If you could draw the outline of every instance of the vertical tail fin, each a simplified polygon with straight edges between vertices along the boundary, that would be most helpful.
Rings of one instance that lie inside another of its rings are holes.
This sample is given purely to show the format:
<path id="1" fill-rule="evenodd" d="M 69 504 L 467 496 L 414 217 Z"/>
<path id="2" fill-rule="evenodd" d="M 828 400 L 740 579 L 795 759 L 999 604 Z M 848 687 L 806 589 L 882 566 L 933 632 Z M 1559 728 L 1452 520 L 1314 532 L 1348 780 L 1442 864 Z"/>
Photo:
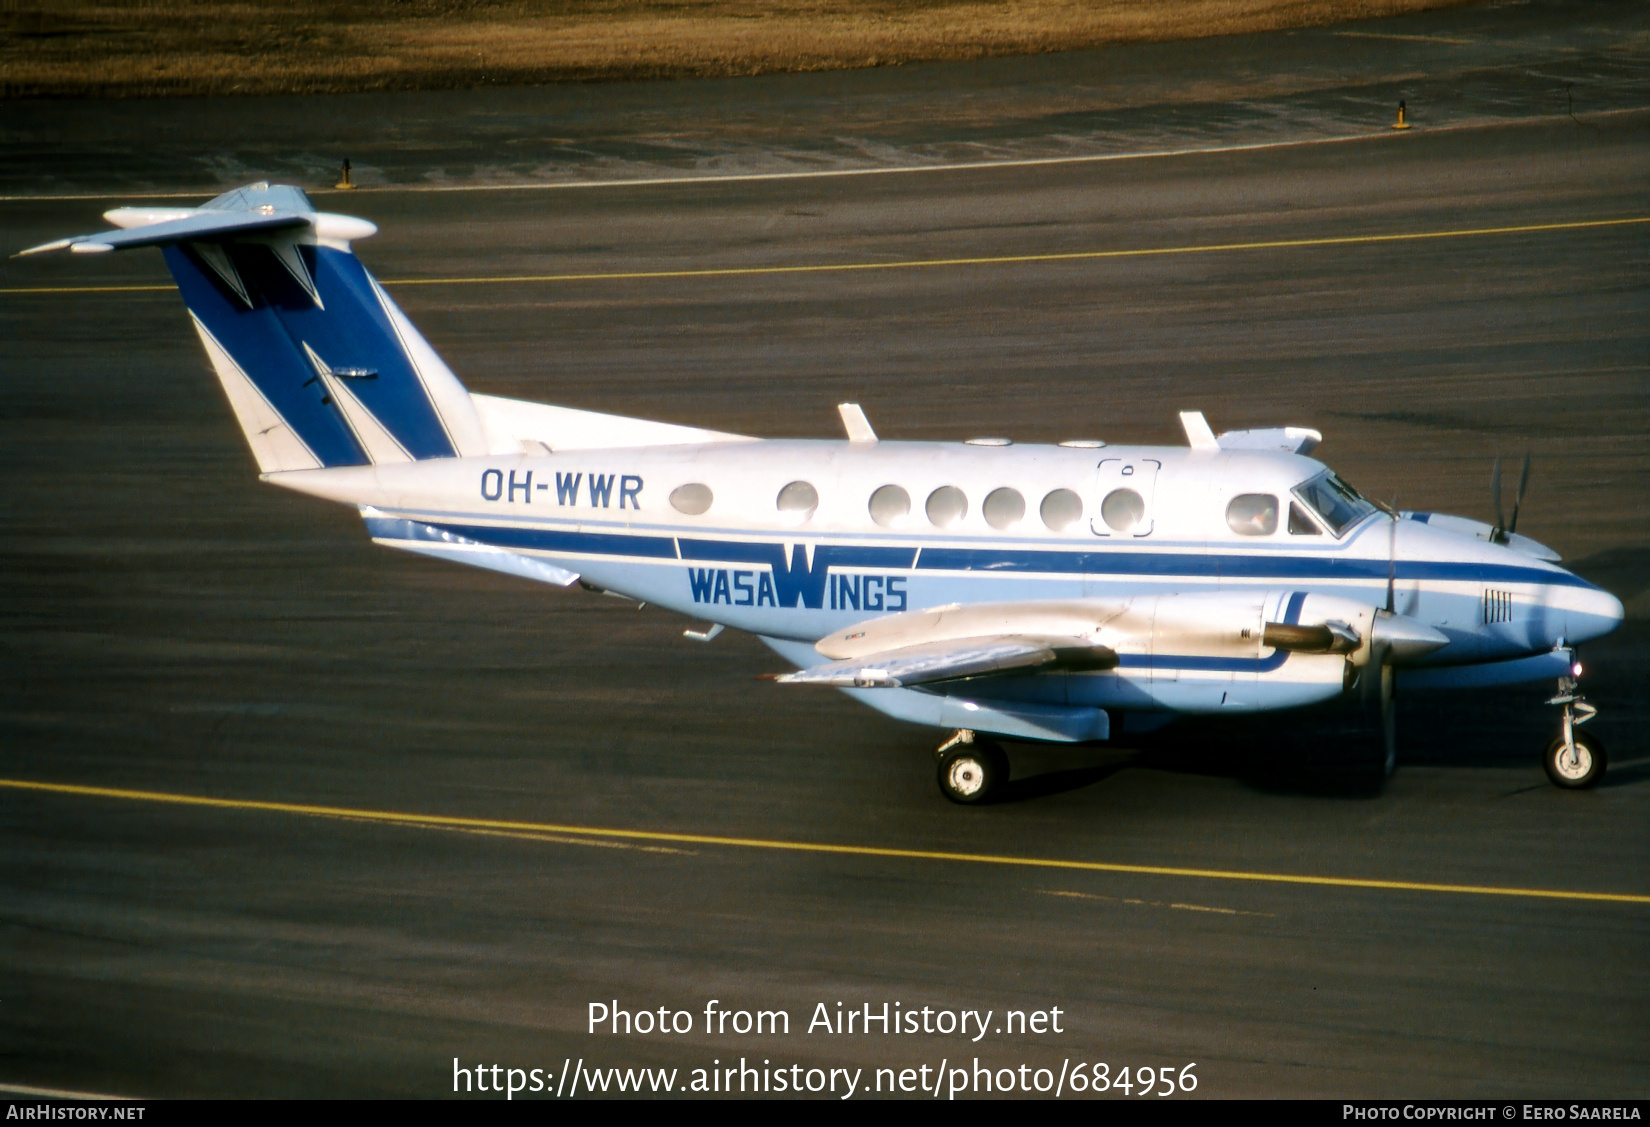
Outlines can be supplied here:
<path id="1" fill-rule="evenodd" d="M 198 209 L 116 209 L 105 216 L 124 230 L 65 239 L 24 253 L 65 248 L 80 253 L 159 245 L 261 472 L 470 456 L 488 452 L 484 428 L 467 391 L 350 250 L 350 240 L 371 236 L 377 228 L 362 220 L 316 212 L 299 188 L 258 183 L 220 196 Z"/>

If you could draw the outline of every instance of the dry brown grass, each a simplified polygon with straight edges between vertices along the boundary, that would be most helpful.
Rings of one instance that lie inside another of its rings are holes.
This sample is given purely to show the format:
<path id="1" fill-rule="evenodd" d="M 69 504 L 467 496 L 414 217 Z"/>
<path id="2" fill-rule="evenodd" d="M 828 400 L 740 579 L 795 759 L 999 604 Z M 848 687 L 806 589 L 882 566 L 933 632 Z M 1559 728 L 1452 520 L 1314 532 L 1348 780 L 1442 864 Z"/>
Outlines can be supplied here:
<path id="1" fill-rule="evenodd" d="M 382 90 L 667 77 L 747 75 L 778 71 L 835 69 L 1064 50 L 1101 45 L 1274 30 L 1447 6 L 1462 0 L 765 0 L 298 0 L 264 4 L 200 0 L 0 0 L 0 85 L 6 97 L 211 95 Z"/>

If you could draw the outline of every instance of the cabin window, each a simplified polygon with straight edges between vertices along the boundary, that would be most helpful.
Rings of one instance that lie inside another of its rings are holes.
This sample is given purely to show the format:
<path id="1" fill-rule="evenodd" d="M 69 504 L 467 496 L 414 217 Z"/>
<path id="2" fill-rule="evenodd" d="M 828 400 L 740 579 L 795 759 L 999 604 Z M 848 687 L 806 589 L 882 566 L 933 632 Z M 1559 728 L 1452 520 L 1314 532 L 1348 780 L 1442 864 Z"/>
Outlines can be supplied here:
<path id="1" fill-rule="evenodd" d="M 678 487 L 671 492 L 669 500 L 674 509 L 686 515 L 700 515 L 708 511 L 713 502 L 713 493 L 709 486 L 701 483 L 689 483 Z"/>
<path id="2" fill-rule="evenodd" d="M 1271 535 L 1276 532 L 1278 525 L 1279 507 L 1277 497 L 1266 494 L 1243 494 L 1236 497 L 1229 503 L 1226 513 L 1227 522 L 1232 531 L 1244 536 L 1258 536 Z"/>
<path id="3" fill-rule="evenodd" d="M 967 514 L 968 504 L 966 496 L 960 488 L 947 485 L 934 490 L 927 499 L 925 510 L 930 522 L 937 527 L 949 528 L 961 523 Z"/>
<path id="4" fill-rule="evenodd" d="M 1061 488 L 1052 491 L 1045 496 L 1040 507 L 1040 515 L 1045 525 L 1053 531 L 1064 531 L 1079 521 L 1083 514 L 1083 504 L 1079 495 L 1070 489 Z"/>
<path id="5" fill-rule="evenodd" d="M 1023 496 L 1014 488 L 1004 487 L 992 491 L 986 498 L 982 507 L 982 512 L 988 524 L 997 529 L 1004 530 L 1020 523 L 1025 514 L 1025 502 Z"/>
<path id="6" fill-rule="evenodd" d="M 910 497 L 904 489 L 896 485 L 886 485 L 876 490 L 871 496 L 868 508 L 874 522 L 883 527 L 891 527 L 910 513 Z"/>
<path id="7" fill-rule="evenodd" d="M 1111 491 L 1102 502 L 1101 515 L 1103 520 L 1113 531 L 1128 532 L 1143 521 L 1145 514 L 1145 505 L 1142 496 L 1132 489 L 1124 488 Z"/>
<path id="8" fill-rule="evenodd" d="M 1299 503 L 1292 501 L 1289 508 L 1288 532 L 1293 535 L 1321 535 L 1321 530 L 1309 516 Z"/>
<path id="9" fill-rule="evenodd" d="M 1303 503 L 1320 517 L 1337 538 L 1343 535 L 1350 527 L 1375 510 L 1375 506 L 1360 496 L 1357 491 L 1329 471 L 1294 487 L 1293 492 Z"/>
<path id="10" fill-rule="evenodd" d="M 804 481 L 793 481 L 784 486 L 777 495 L 776 504 L 778 511 L 800 521 L 808 519 L 818 507 L 819 499 L 817 491 L 811 483 Z"/>

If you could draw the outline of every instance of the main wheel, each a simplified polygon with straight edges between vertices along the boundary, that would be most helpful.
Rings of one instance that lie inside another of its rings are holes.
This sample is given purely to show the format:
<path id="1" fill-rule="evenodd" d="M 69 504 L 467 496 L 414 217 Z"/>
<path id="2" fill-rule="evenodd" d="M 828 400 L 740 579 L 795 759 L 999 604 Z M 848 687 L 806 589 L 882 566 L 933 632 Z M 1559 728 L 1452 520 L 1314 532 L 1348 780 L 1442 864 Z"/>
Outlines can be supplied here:
<path id="1" fill-rule="evenodd" d="M 1009 763 L 1000 746 L 989 740 L 977 740 L 972 743 L 958 745 L 942 755 L 938 767 L 938 781 L 941 792 L 951 801 L 962 804 L 978 804 L 986 802 L 999 792 L 1009 778 Z"/>
<path id="2" fill-rule="evenodd" d="M 1552 784 L 1567 789 L 1578 789 L 1592 786 L 1605 774 L 1607 759 L 1602 743 L 1592 736 L 1579 732 L 1573 732 L 1574 749 L 1567 748 L 1562 736 L 1556 737 L 1548 747 L 1544 759 L 1544 766 Z"/>

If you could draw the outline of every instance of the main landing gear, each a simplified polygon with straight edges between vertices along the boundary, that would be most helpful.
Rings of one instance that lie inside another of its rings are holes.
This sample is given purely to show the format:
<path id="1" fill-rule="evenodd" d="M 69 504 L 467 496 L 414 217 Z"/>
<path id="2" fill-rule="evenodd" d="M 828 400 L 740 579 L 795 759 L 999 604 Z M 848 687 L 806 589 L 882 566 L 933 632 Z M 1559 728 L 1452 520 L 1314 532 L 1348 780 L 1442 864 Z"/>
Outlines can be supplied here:
<path id="1" fill-rule="evenodd" d="M 1596 716 L 1597 708 L 1586 702 L 1577 688 L 1581 665 L 1574 663 L 1570 675 L 1558 678 L 1558 693 L 1546 703 L 1562 707 L 1561 732 L 1547 748 L 1544 758 L 1544 766 L 1549 779 L 1557 786 L 1568 789 L 1586 788 L 1596 784 L 1606 771 L 1607 759 L 1602 742 L 1575 729 Z"/>
<path id="2" fill-rule="evenodd" d="M 1000 794 L 1009 777 L 1009 762 L 1000 745 L 992 740 L 979 738 L 972 730 L 960 729 L 934 752 L 938 763 L 938 785 L 945 798 L 960 804 L 982 804 Z"/>

